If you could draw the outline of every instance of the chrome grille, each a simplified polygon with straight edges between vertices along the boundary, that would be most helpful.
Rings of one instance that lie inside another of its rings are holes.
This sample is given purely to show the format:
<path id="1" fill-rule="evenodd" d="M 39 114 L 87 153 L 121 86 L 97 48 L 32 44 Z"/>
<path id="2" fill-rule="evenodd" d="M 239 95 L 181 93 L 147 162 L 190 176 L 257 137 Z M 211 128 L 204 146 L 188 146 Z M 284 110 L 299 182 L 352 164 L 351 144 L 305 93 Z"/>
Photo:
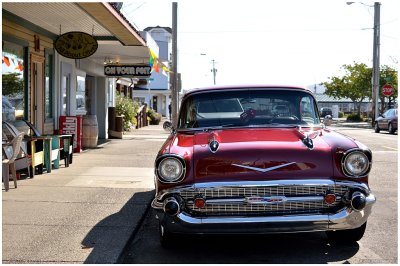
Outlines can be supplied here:
<path id="1" fill-rule="evenodd" d="M 341 203 L 341 198 L 348 190 L 348 186 L 329 186 L 323 185 L 319 186 L 311 185 L 287 185 L 289 186 L 239 187 L 225 187 L 207 188 L 189 189 L 181 190 L 179 193 L 184 200 L 188 211 L 192 212 L 193 215 L 201 215 L 212 216 L 229 215 L 233 216 L 238 215 L 273 215 L 296 214 L 308 213 L 312 214 L 319 213 L 326 213 L 339 207 Z M 313 196 L 324 196 L 328 191 L 338 196 L 336 202 L 331 205 L 326 204 L 323 200 L 309 201 L 289 201 L 270 204 L 250 204 L 245 202 L 227 203 L 218 203 L 208 204 L 202 209 L 197 208 L 194 204 L 194 198 L 200 195 L 207 200 L 216 199 L 244 199 L 247 197 L 266 197 L 275 196 L 296 197 L 305 198 Z"/>
<path id="2" fill-rule="evenodd" d="M 341 195 L 345 193 L 349 188 L 345 186 L 297 186 L 284 186 L 262 187 L 234 187 L 212 188 L 205 188 L 193 190 L 194 189 L 180 191 L 180 195 L 185 199 L 193 198 L 199 194 L 207 198 L 217 198 L 238 197 L 261 196 L 290 196 L 313 195 L 325 195 L 326 191 L 330 191 L 335 194 Z"/>

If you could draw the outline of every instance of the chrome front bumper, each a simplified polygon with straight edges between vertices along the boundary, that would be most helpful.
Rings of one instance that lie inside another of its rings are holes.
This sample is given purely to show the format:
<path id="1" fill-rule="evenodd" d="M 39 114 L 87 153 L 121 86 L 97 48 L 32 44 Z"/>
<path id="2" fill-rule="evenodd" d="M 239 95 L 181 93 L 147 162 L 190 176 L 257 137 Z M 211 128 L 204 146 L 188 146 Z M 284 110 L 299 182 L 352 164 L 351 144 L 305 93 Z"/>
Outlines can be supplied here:
<path id="1" fill-rule="evenodd" d="M 367 186 L 359 183 L 343 182 L 337 182 L 343 184 L 360 189 L 366 193 L 366 204 L 362 211 L 357 211 L 348 206 L 344 207 L 333 214 L 302 214 L 267 216 L 235 216 L 201 217 L 192 217 L 189 213 L 182 211 L 175 215 L 171 216 L 166 214 L 163 210 L 164 205 L 161 199 L 167 195 L 172 191 L 160 193 L 153 201 L 152 206 L 156 212 L 156 216 L 160 221 L 161 225 L 170 232 L 177 233 L 199 234 L 242 233 L 283 233 L 324 231 L 350 229 L 358 228 L 365 223 L 372 210 L 372 206 L 376 201 L 375 195 L 371 194 Z M 333 181 L 326 180 L 322 181 L 331 185 L 336 183 Z M 205 183 L 200 186 L 206 186 Z M 316 182 L 314 180 L 309 182 Z"/>

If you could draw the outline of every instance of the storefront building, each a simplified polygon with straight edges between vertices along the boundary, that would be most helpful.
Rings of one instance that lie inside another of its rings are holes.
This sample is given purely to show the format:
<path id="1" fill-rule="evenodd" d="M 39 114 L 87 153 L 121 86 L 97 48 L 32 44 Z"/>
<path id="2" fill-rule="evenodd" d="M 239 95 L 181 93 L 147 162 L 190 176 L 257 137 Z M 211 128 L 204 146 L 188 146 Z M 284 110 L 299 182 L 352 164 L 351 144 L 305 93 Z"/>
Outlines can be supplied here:
<path id="1" fill-rule="evenodd" d="M 59 121 L 60 116 L 76 116 L 95 115 L 97 118 L 99 138 L 107 138 L 108 120 L 108 107 L 115 105 L 115 93 L 119 78 L 106 76 L 103 71 L 106 63 L 149 64 L 149 52 L 146 42 L 139 33 L 124 17 L 119 11 L 116 4 L 88 2 L 84 3 L 41 2 L 3 2 L 2 7 L 2 86 L 2 117 L 3 121 L 23 118 L 30 121 L 43 134 L 52 134 L 60 128 Z M 59 49 L 55 49 L 55 42 L 62 35 L 76 42 L 62 42 L 68 49 L 77 50 L 87 48 L 91 45 L 94 52 L 87 57 L 77 56 L 66 53 L 61 54 Z M 91 38 L 96 41 L 96 45 L 90 43 Z M 83 36 L 89 36 L 86 40 Z"/>
<path id="2" fill-rule="evenodd" d="M 160 67 L 159 67 L 158 71 L 153 71 L 149 80 L 136 85 L 133 91 L 135 101 L 146 103 L 151 108 L 163 116 L 168 117 L 170 112 L 168 107 L 171 103 L 170 82 L 169 73 Z M 142 35 L 146 40 L 153 39 L 158 47 L 158 60 L 165 66 L 169 67 L 169 63 L 171 60 L 170 55 L 172 51 L 172 29 L 168 27 L 163 27 L 158 26 L 154 27 L 148 27 L 143 30 L 146 35 Z"/>

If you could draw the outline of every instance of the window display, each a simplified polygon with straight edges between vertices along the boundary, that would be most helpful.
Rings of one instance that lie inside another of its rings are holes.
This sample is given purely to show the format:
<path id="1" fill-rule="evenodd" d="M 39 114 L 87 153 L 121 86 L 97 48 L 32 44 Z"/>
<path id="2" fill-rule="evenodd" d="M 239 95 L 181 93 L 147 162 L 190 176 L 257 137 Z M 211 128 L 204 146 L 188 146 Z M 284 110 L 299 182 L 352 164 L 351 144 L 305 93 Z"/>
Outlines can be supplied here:
<path id="1" fill-rule="evenodd" d="M 24 118 L 24 108 L 25 104 L 24 99 L 24 47 L 7 41 L 3 41 L 2 62 L 2 117 L 3 121 L 11 121 Z"/>

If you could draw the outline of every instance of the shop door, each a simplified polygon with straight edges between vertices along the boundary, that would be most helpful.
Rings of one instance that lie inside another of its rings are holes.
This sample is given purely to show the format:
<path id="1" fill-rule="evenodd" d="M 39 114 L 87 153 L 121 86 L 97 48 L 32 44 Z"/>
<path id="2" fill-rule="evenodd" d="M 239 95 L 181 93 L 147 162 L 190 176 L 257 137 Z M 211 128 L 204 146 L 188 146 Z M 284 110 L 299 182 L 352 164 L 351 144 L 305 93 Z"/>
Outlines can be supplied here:
<path id="1" fill-rule="evenodd" d="M 31 57 L 31 100 L 32 98 L 31 105 L 31 111 L 30 120 L 35 126 L 42 134 L 44 130 L 44 65 L 45 57 L 37 55 L 32 54 Z"/>
<path id="2" fill-rule="evenodd" d="M 153 96 L 153 109 L 156 113 L 158 110 L 157 106 L 158 108 L 158 102 L 157 101 L 158 97 L 157 96 Z"/>

